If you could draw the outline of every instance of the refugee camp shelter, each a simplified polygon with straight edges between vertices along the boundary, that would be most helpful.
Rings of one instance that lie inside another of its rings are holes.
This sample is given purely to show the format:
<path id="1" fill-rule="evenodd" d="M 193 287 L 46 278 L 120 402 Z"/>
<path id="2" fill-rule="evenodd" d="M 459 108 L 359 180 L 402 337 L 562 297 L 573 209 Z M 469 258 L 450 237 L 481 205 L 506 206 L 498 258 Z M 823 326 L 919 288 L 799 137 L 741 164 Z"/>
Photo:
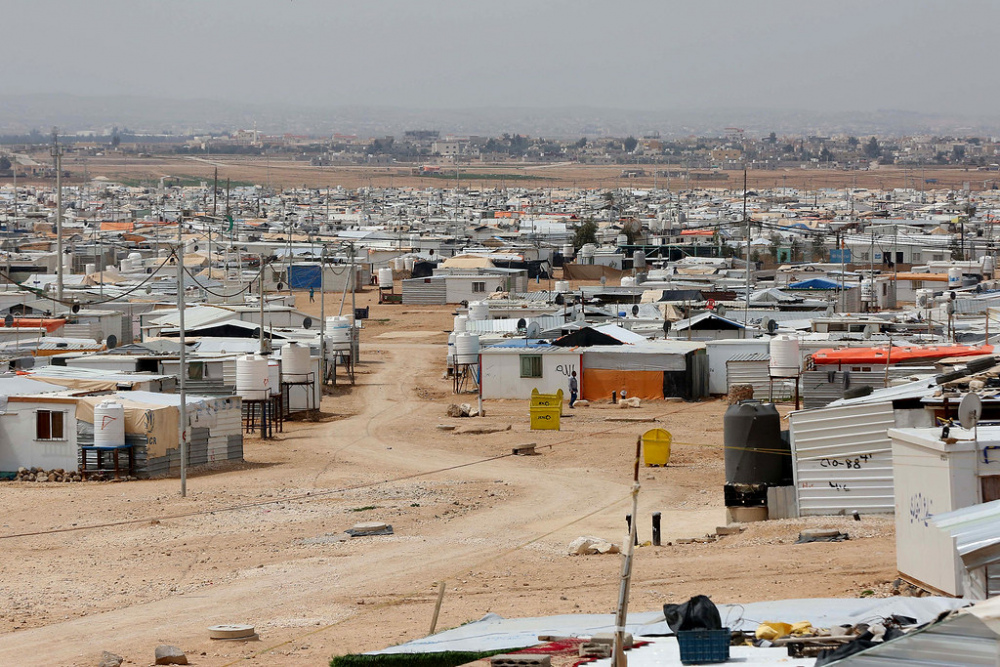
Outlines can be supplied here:
<path id="1" fill-rule="evenodd" d="M 902 576 L 925 588 L 954 596 L 968 596 L 976 594 L 963 579 L 966 571 L 950 535 L 944 535 L 932 519 L 937 515 L 1000 499 L 1000 426 L 983 426 L 976 432 L 954 427 L 945 435 L 942 428 L 897 428 L 887 430 L 891 440 L 895 484 L 897 567 Z"/>
<path id="2" fill-rule="evenodd" d="M 480 352 L 482 384 L 482 394 L 484 399 L 502 398 L 517 399 L 527 399 L 535 388 L 541 393 L 554 393 L 561 389 L 568 398 L 569 381 L 572 371 L 582 374 L 581 348 L 555 346 L 542 341 L 527 339 L 513 339 L 500 344 L 482 348 Z"/>
<path id="3" fill-rule="evenodd" d="M 58 385 L 21 377 L 0 377 L 0 474 L 17 473 L 18 467 L 73 470 L 77 468 L 77 441 L 75 429 L 76 398 L 74 393 Z"/>

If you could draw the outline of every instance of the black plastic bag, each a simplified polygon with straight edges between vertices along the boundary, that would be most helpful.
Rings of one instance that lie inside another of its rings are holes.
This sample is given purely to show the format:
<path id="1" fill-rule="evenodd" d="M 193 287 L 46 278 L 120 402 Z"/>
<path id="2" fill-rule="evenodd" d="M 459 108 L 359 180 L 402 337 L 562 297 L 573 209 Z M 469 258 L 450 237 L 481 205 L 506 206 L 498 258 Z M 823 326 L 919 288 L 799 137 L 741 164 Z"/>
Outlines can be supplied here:
<path id="1" fill-rule="evenodd" d="M 716 606 L 707 596 L 700 595 L 692 597 L 688 602 L 680 604 L 665 604 L 663 607 L 665 619 L 672 632 L 695 630 L 718 630 L 722 628 L 721 616 Z"/>

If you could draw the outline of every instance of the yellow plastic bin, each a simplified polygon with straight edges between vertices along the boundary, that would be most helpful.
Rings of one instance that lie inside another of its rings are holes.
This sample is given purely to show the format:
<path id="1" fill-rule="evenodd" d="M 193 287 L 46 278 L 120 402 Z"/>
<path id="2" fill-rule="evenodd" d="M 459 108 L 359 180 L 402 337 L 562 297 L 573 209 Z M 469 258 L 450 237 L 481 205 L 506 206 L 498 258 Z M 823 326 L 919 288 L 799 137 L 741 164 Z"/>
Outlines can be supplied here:
<path id="1" fill-rule="evenodd" d="M 663 429 L 657 428 L 648 431 L 643 434 L 642 439 L 644 460 L 645 466 L 664 466 L 668 464 L 671 450 L 672 436 L 669 432 Z"/>
<path id="2" fill-rule="evenodd" d="M 558 390 L 555 394 L 541 394 L 534 388 L 531 395 L 529 411 L 530 419 L 530 430 L 559 430 L 563 396 L 562 390 Z"/>

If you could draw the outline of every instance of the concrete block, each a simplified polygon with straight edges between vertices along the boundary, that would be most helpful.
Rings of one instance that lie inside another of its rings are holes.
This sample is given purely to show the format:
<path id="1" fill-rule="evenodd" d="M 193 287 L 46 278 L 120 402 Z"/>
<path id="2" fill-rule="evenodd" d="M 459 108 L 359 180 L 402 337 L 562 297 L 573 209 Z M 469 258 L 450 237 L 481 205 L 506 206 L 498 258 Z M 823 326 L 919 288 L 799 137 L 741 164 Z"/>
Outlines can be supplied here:
<path id="1" fill-rule="evenodd" d="M 501 654 L 490 658 L 491 667 L 551 667 L 551 658 L 549 655 L 527 654 Z"/>

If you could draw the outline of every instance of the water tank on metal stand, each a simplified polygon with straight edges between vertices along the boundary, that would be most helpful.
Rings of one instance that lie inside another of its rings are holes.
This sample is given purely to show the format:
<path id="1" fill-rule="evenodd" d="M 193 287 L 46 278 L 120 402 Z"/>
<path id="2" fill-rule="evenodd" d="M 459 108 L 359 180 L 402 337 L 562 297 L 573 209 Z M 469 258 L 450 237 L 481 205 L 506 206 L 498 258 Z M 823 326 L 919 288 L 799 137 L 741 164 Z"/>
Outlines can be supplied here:
<path id="1" fill-rule="evenodd" d="M 350 351 L 351 347 L 351 322 L 346 316 L 333 316 L 327 318 L 326 326 L 328 349 L 334 352 L 343 352 Z"/>
<path id="2" fill-rule="evenodd" d="M 801 367 L 800 345 L 797 337 L 786 335 L 780 335 L 771 339 L 769 346 L 769 377 L 795 377 L 799 375 Z"/>
<path id="3" fill-rule="evenodd" d="M 641 251 L 636 251 L 633 256 L 633 266 L 635 270 L 640 271 L 644 270 L 646 266 L 646 256 L 645 252 Z"/>
<path id="4" fill-rule="evenodd" d="M 267 400 L 270 396 L 268 368 L 268 359 L 259 355 L 245 355 L 236 359 L 236 393 L 245 400 Z"/>
<path id="5" fill-rule="evenodd" d="M 401 272 L 405 270 L 405 262 L 402 257 L 398 257 L 393 259 L 392 264 L 392 270 L 396 272 Z"/>
<path id="6" fill-rule="evenodd" d="M 573 244 L 567 244 L 562 246 L 562 254 L 565 260 L 569 260 L 573 257 L 575 253 L 575 249 Z"/>
<path id="7" fill-rule="evenodd" d="M 489 314 L 489 306 L 486 302 L 480 301 L 476 301 L 469 304 L 469 319 L 473 321 L 481 321 L 490 319 Z"/>
<path id="8" fill-rule="evenodd" d="M 377 273 L 378 283 L 379 287 L 385 289 L 393 287 L 393 268 L 380 268 Z"/>
<path id="9" fill-rule="evenodd" d="M 467 332 L 456 334 L 455 345 L 455 363 L 460 365 L 463 364 L 476 364 L 478 361 L 480 346 L 478 334 Z"/>
<path id="10" fill-rule="evenodd" d="M 308 380 L 310 369 L 310 347 L 294 342 L 290 342 L 281 348 L 281 358 L 282 380 L 286 382 L 304 382 Z"/>
<path id="11" fill-rule="evenodd" d="M 123 406 L 119 403 L 109 400 L 100 402 L 94 409 L 94 445 L 107 447 L 125 445 L 125 411 Z"/>
<path id="12" fill-rule="evenodd" d="M 456 315 L 454 318 L 454 322 L 453 331 L 459 333 L 467 331 L 468 316 L 464 315 Z"/>
<path id="13" fill-rule="evenodd" d="M 446 362 L 449 369 L 455 365 L 455 346 L 458 333 L 464 333 L 454 331 L 449 334 L 448 341 Z"/>
<path id="14" fill-rule="evenodd" d="M 412 273 L 415 265 L 415 258 L 411 257 L 404 257 L 404 270 Z"/>

